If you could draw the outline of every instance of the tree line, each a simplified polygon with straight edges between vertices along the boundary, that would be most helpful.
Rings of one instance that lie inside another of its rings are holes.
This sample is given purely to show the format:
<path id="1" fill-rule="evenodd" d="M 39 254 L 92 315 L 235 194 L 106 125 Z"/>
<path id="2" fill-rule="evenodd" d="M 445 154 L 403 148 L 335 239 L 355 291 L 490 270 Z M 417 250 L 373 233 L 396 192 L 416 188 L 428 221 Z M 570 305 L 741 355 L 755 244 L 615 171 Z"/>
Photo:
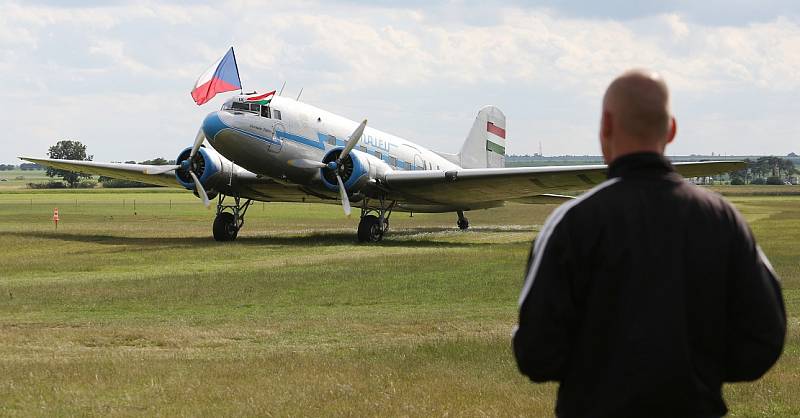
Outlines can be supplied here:
<path id="1" fill-rule="evenodd" d="M 754 184 L 761 184 L 780 185 L 792 181 L 792 177 L 800 173 L 796 168 L 794 163 L 791 159 L 771 156 L 754 159 L 745 159 L 746 167 L 730 174 L 731 184 L 735 185 Z"/>
<path id="2" fill-rule="evenodd" d="M 32 188 L 53 188 L 64 187 L 64 184 L 71 188 L 81 188 L 94 187 L 96 183 L 93 181 L 85 181 L 93 177 L 90 175 L 48 167 L 46 170 L 46 175 L 54 178 L 59 178 L 64 182 L 50 182 L 43 185 L 28 184 Z M 49 158 L 84 161 L 91 161 L 94 156 L 86 154 L 86 146 L 79 141 L 67 140 L 62 140 L 57 142 L 54 146 L 49 147 L 48 154 Z M 98 181 L 103 187 L 118 188 L 143 187 L 159 187 L 138 182 L 127 180 L 117 179 L 105 176 L 99 176 Z M 138 164 L 157 165 L 162 165 L 175 164 L 174 160 L 169 160 L 160 157 L 140 162 Z M 137 164 L 135 161 L 127 161 L 124 163 Z"/>
<path id="3" fill-rule="evenodd" d="M 9 171 L 19 169 L 23 171 L 43 170 L 44 168 L 38 164 L 32 163 L 23 163 L 18 166 L 11 164 L 0 164 L 0 171 Z"/>

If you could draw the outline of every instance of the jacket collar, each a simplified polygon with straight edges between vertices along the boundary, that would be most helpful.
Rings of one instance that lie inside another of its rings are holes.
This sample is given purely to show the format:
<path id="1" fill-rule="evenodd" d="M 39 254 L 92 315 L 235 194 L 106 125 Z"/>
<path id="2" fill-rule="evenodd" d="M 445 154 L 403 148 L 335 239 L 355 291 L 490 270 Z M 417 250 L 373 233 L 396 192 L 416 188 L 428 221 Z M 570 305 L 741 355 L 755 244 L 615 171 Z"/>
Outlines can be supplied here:
<path id="1" fill-rule="evenodd" d="M 635 176 L 658 174 L 665 174 L 675 171 L 669 160 L 661 154 L 650 152 L 642 152 L 625 155 L 614 160 L 610 165 L 608 171 L 608 178 Z"/>

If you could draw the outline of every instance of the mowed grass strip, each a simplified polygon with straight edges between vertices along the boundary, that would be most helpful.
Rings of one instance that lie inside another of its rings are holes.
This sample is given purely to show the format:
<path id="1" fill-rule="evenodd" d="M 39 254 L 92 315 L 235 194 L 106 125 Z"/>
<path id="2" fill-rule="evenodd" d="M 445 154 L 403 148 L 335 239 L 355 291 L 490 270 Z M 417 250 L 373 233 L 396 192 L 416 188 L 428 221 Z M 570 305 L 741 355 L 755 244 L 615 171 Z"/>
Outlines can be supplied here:
<path id="1" fill-rule="evenodd" d="M 553 206 L 512 205 L 498 209 L 468 213 L 474 231 L 455 231 L 455 214 L 393 214 L 391 234 L 380 245 L 359 245 L 354 241 L 357 218 L 345 219 L 336 205 L 254 204 L 237 242 L 217 244 L 209 237 L 213 211 L 206 211 L 191 194 L 163 190 L 127 192 L 0 193 L 0 232 L 5 240 L 0 265 L 0 415 L 382 415 L 551 416 L 556 386 L 530 384 L 517 373 L 510 349 L 510 333 L 516 321 L 516 302 L 531 241 Z M 732 412 L 738 416 L 793 416 L 800 413 L 792 388 L 799 383 L 798 315 L 800 308 L 800 250 L 794 242 L 800 235 L 799 197 L 737 196 L 732 198 L 749 220 L 759 241 L 782 277 L 791 319 L 787 351 L 777 367 L 759 382 L 726 386 L 726 393 Z M 57 204 L 63 220 L 56 232 L 49 216 Z"/>

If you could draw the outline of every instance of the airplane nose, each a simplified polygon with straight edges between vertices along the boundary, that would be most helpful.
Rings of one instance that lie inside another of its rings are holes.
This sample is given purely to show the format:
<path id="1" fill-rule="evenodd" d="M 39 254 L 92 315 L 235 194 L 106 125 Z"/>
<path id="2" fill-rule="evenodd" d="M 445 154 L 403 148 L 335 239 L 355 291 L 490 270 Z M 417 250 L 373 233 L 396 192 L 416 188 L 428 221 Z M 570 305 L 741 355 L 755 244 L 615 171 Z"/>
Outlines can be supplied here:
<path id="1" fill-rule="evenodd" d="M 214 112 L 210 113 L 204 119 L 201 127 L 206 137 L 212 145 L 217 134 L 222 130 L 229 127 L 221 120 L 219 114 L 219 110 Z"/>

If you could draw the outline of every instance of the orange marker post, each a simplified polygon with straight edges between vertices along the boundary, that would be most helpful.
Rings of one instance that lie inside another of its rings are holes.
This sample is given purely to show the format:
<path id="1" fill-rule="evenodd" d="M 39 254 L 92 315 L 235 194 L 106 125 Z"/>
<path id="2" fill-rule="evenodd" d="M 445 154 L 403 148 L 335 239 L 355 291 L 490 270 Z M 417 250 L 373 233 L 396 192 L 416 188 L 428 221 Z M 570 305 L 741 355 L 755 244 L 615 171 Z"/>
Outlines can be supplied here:
<path id="1" fill-rule="evenodd" d="M 54 208 L 53 219 L 55 226 L 56 231 L 58 227 L 59 217 L 58 208 Z"/>

